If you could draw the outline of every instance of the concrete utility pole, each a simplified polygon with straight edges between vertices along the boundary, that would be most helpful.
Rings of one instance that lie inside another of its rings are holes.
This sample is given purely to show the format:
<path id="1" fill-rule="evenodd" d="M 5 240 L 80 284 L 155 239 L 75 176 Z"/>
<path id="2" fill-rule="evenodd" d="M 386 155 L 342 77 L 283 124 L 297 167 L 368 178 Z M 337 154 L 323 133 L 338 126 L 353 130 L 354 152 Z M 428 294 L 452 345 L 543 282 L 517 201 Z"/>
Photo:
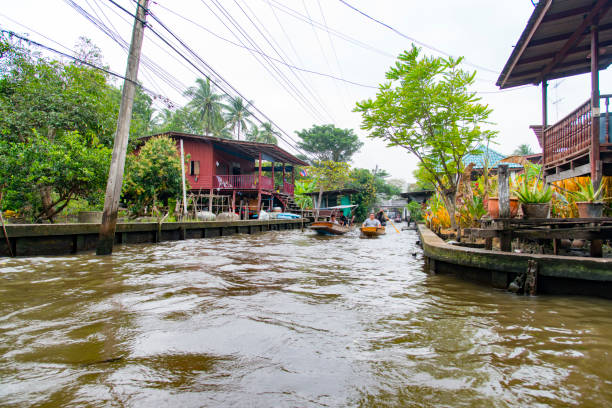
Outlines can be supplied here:
<path id="1" fill-rule="evenodd" d="M 123 88 L 119 114 L 106 192 L 104 209 L 96 254 L 105 255 L 112 253 L 117 217 L 119 200 L 121 193 L 126 155 L 137 76 L 144 33 L 145 18 L 149 0 L 138 0 L 138 4 L 134 23 L 125 79 Z"/>

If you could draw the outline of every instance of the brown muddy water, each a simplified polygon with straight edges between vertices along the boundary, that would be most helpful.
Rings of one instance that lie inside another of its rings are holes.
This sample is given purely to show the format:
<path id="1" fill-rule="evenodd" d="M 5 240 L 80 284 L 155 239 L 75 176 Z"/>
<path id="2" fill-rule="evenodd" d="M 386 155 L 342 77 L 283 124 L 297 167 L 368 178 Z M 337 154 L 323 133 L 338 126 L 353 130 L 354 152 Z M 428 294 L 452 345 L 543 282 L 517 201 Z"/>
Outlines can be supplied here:
<path id="1" fill-rule="evenodd" d="M 472 407 L 539 406 L 610 406 L 612 402 L 612 301 L 577 297 L 523 297 L 449 277 L 424 274 L 415 232 L 389 233 L 379 239 L 359 239 L 356 234 L 334 238 L 318 238 L 310 232 L 288 231 L 207 239 L 118 247 L 112 257 L 97 257 L 93 254 L 40 258 L 0 259 L 0 406 L 73 406 L 188 407 L 425 406 Z"/>

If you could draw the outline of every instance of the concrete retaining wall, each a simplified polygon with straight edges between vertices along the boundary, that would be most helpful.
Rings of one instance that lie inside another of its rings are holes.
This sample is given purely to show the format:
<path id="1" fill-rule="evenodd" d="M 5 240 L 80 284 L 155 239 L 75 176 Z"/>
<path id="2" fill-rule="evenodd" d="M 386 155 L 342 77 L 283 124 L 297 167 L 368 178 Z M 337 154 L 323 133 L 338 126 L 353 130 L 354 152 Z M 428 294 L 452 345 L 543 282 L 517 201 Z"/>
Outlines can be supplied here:
<path id="1" fill-rule="evenodd" d="M 283 230 L 301 228 L 302 220 L 278 220 L 260 221 L 256 220 L 219 222 L 215 221 L 199 222 L 164 223 L 160 226 L 156 223 L 118 223 L 114 240 L 116 244 L 148 243 L 175 240 L 224 236 L 239 233 L 250 234 L 273 230 Z M 96 249 L 99 230 L 99 224 L 6 224 L 6 230 L 13 254 L 17 256 L 60 255 Z M 4 234 L 0 228 L 0 256 L 9 256 L 9 252 Z"/>
<path id="2" fill-rule="evenodd" d="M 538 282 L 537 289 L 539 293 L 570 294 L 594 296 L 612 298 L 612 258 L 585 258 L 581 257 L 512 253 L 457 246 L 448 244 L 421 223 L 418 228 L 426 260 L 426 267 L 429 272 L 436 273 L 452 273 L 462 277 L 505 289 L 508 285 L 518 274 L 527 270 L 528 260 L 535 260 L 538 264 Z"/>

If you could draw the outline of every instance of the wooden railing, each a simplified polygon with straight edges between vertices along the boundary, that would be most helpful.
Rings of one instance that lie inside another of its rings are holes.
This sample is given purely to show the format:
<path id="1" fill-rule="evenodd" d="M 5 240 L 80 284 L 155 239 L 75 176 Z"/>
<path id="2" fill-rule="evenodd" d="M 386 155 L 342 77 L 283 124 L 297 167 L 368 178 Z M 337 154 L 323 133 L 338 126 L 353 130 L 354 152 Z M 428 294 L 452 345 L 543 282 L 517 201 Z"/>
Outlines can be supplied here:
<path id="1" fill-rule="evenodd" d="M 220 189 L 256 189 L 258 176 L 257 174 L 253 174 L 249 175 L 217 175 L 213 176 L 213 188 Z"/>
<path id="2" fill-rule="evenodd" d="M 264 190 L 268 190 L 270 191 L 274 189 L 274 181 L 272 178 L 264 176 L 261 176 L 261 188 Z"/>
<path id="3" fill-rule="evenodd" d="M 258 174 L 252 174 L 248 175 L 217 175 L 213 176 L 213 188 L 218 189 L 237 190 L 258 189 Z M 261 188 L 265 190 L 273 190 L 273 181 L 270 177 L 261 176 Z"/>
<path id="4" fill-rule="evenodd" d="M 544 134 L 545 144 L 544 148 L 545 166 L 553 166 L 580 155 L 587 153 L 591 147 L 592 141 L 592 114 L 591 101 L 589 100 L 555 124 L 545 129 Z M 606 144 L 612 141 L 610 134 L 610 120 L 609 101 L 612 95 L 601 95 L 600 112 L 600 144 Z"/>
<path id="5" fill-rule="evenodd" d="M 589 100 L 555 124 L 545 129 L 544 134 L 545 145 L 544 148 L 545 166 L 559 162 L 564 159 L 579 153 L 589 147 L 591 143 L 591 121 L 592 117 L 591 102 Z"/>
<path id="6" fill-rule="evenodd" d="M 284 182 L 283 185 L 283 192 L 287 194 L 292 195 L 294 194 L 294 185 L 286 182 Z"/>

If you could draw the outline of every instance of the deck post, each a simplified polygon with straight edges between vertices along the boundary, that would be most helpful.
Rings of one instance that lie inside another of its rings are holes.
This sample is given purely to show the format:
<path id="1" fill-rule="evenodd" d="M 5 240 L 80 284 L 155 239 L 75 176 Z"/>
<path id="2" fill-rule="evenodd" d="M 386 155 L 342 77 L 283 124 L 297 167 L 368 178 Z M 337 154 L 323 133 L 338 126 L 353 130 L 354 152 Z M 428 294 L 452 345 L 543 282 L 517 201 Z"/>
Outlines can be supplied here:
<path id="1" fill-rule="evenodd" d="M 231 206 L 232 210 L 232 213 L 235 213 L 236 191 L 237 190 L 233 189 L 232 194 L 232 202 Z"/>
<path id="2" fill-rule="evenodd" d="M 212 214 L 213 200 L 213 189 L 212 187 L 209 191 L 209 212 L 211 212 Z"/>
<path id="3" fill-rule="evenodd" d="M 285 178 L 286 174 L 285 167 L 285 163 L 282 163 L 282 183 L 283 193 L 287 193 L 284 191 L 285 183 Z"/>
<path id="4" fill-rule="evenodd" d="M 599 80 L 599 39 L 597 23 L 598 18 L 595 18 L 591 30 L 591 101 L 592 117 L 590 162 L 591 166 L 591 180 L 595 188 L 598 188 L 602 178 L 602 171 L 600 162 L 600 142 L 599 138 L 600 134 L 600 103 Z"/>
<path id="5" fill-rule="evenodd" d="M 547 158 L 546 149 L 546 142 L 547 144 L 546 136 L 547 120 L 547 94 L 548 82 L 544 77 L 541 84 L 542 98 L 542 128 L 541 132 L 542 154 L 542 173 L 545 178 L 545 166 Z"/>
<path id="6" fill-rule="evenodd" d="M 271 172 L 272 180 L 272 190 L 275 191 L 275 184 L 276 186 L 275 179 L 275 162 L 272 162 L 272 174 Z"/>
<path id="7" fill-rule="evenodd" d="M 507 164 L 498 164 L 498 188 L 499 210 L 499 214 L 500 218 L 510 218 L 510 204 L 509 189 L 508 176 L 509 176 Z"/>
<path id="8" fill-rule="evenodd" d="M 262 155 L 263 154 L 259 153 L 259 164 L 258 179 L 258 183 L 257 185 L 258 189 L 257 208 L 257 212 L 259 215 L 260 209 L 262 195 L 261 197 L 261 186 L 262 166 Z"/>
<path id="9" fill-rule="evenodd" d="M 295 163 L 292 167 L 291 174 L 291 181 L 294 186 L 295 184 Z"/>

